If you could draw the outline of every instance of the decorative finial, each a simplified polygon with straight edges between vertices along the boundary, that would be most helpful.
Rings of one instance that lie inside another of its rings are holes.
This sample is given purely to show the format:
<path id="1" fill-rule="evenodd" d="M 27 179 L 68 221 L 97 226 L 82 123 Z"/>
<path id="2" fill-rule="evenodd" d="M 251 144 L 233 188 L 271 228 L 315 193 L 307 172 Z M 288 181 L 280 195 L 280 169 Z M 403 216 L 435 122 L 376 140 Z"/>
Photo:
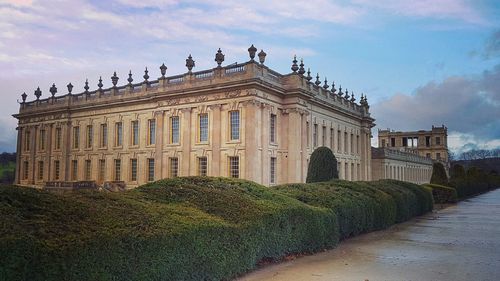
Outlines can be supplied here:
<path id="1" fill-rule="evenodd" d="M 257 51 L 257 48 L 252 44 L 248 49 L 250 59 L 252 60 L 250 61 L 254 61 L 255 55 Z"/>
<path id="2" fill-rule="evenodd" d="M 294 55 L 294 58 L 292 62 L 292 66 L 291 69 L 294 73 L 298 71 L 296 70 L 299 70 L 299 66 L 297 64 L 298 60 L 297 62 L 296 55 Z"/>
<path id="3" fill-rule="evenodd" d="M 354 103 L 356 100 L 355 95 L 354 97 L 354 92 L 351 92 L 351 97 L 350 101 Z"/>
<path id="4" fill-rule="evenodd" d="M 144 72 L 145 74 L 143 75 L 144 81 L 145 82 L 147 83 L 149 78 L 147 67 L 145 67 L 145 71 Z"/>
<path id="5" fill-rule="evenodd" d="M 344 98 L 348 100 L 349 98 L 349 93 L 347 87 L 346 89 Z"/>
<path id="6" fill-rule="evenodd" d="M 364 101 L 364 105 L 368 108 L 369 108 L 369 105 L 367 99 L 367 95 L 365 95 Z"/>
<path id="7" fill-rule="evenodd" d="M 113 86 L 113 88 L 116 88 L 117 83 L 119 79 L 117 76 L 116 72 L 116 70 L 111 78 Z"/>
<path id="8" fill-rule="evenodd" d="M 336 90 L 334 81 L 333 83 L 332 81 L 332 89 L 331 90 L 334 95 L 336 91 Z"/>
<path id="9" fill-rule="evenodd" d="M 325 77 L 323 88 L 326 90 L 329 88 L 328 81 L 327 83 L 327 78 Z"/>
<path id="10" fill-rule="evenodd" d="M 339 89 L 339 94 L 338 92 L 339 97 L 342 97 L 343 95 L 342 88 L 340 84 Z"/>
<path id="11" fill-rule="evenodd" d="M 215 56 L 215 60 L 217 63 L 219 68 L 220 66 L 221 68 L 221 65 L 224 60 L 225 56 L 222 52 L 220 48 L 219 48 Z"/>
<path id="12" fill-rule="evenodd" d="M 85 93 L 87 93 L 89 89 L 88 83 L 89 85 L 88 80 L 89 79 L 86 79 L 84 89 L 85 89 Z"/>
<path id="13" fill-rule="evenodd" d="M 129 72 L 127 81 L 130 82 L 127 84 L 131 85 L 133 81 L 131 70 Z"/>
<path id="14" fill-rule="evenodd" d="M 72 93 L 73 85 L 70 83 L 67 85 L 68 92 L 71 96 Z"/>
<path id="15" fill-rule="evenodd" d="M 321 81 L 319 79 L 319 73 L 317 73 L 315 84 L 315 85 L 319 86 L 321 83 Z"/>
<path id="16" fill-rule="evenodd" d="M 160 66 L 161 76 L 162 74 L 161 78 L 165 78 L 167 68 L 163 62 L 162 65 Z"/>
<path id="17" fill-rule="evenodd" d="M 261 49 L 262 50 L 258 53 L 259 61 L 262 64 L 264 64 L 265 60 L 267 54 Z"/>
<path id="18" fill-rule="evenodd" d="M 49 91 L 51 94 L 53 98 L 57 92 L 57 89 L 54 82 L 53 84 L 50 88 Z"/>
<path id="19" fill-rule="evenodd" d="M 309 82 L 313 79 L 312 78 L 310 68 L 308 68 L 306 80 Z"/>
<path id="20" fill-rule="evenodd" d="M 23 102 L 21 103 L 25 103 L 26 101 L 27 95 L 24 91 L 22 95 L 21 94 L 22 100 Z"/>
<path id="21" fill-rule="evenodd" d="M 100 76 L 98 85 L 97 85 L 100 91 L 101 90 L 102 90 L 103 85 L 102 82 L 102 77 Z"/>
<path id="22" fill-rule="evenodd" d="M 188 73 L 191 73 L 192 69 L 195 65 L 195 61 L 192 58 L 191 53 L 186 60 L 186 66 L 188 69 Z"/>
<path id="23" fill-rule="evenodd" d="M 303 59 L 301 59 L 300 67 L 298 73 L 301 75 L 303 75 L 305 72 L 304 66 Z"/>
<path id="24" fill-rule="evenodd" d="M 38 86 L 37 90 L 35 90 L 34 94 L 36 97 L 38 101 L 40 97 L 42 93 L 42 92 Z"/>

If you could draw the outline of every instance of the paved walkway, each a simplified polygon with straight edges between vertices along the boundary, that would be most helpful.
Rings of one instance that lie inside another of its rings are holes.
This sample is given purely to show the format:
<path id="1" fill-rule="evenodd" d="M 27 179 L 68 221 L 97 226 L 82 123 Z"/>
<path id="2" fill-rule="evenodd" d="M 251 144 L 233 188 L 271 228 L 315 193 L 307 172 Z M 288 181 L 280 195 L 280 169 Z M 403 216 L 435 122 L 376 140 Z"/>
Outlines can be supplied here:
<path id="1" fill-rule="evenodd" d="M 325 281 L 340 280 L 345 281 L 354 280 L 358 281 L 371 280 L 440 280 L 467 281 L 500 280 L 500 189 L 493 191 L 459 203 L 453 206 L 393 227 L 387 230 L 368 234 L 344 241 L 336 248 L 329 251 L 283 263 L 266 267 L 242 277 L 239 281 L 296 281 Z"/>

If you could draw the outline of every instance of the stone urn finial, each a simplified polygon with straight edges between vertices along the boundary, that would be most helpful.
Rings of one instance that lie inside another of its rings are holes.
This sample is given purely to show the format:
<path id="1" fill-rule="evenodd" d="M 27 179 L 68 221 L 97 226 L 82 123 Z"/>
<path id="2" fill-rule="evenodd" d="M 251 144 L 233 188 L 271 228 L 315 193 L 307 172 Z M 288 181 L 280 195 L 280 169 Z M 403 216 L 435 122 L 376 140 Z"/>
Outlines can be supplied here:
<path id="1" fill-rule="evenodd" d="M 191 73 L 193 68 L 194 66 L 195 68 L 195 62 L 192 58 L 191 54 L 189 54 L 188 58 L 186 60 L 186 66 L 188 69 L 188 73 Z"/>
<path id="2" fill-rule="evenodd" d="M 298 60 L 297 62 L 296 55 L 294 55 L 294 58 L 292 62 L 291 70 L 295 73 L 299 70 L 299 66 L 297 64 Z"/>
<path id="3" fill-rule="evenodd" d="M 339 89 L 339 91 L 338 96 L 341 97 L 343 96 L 342 88 L 340 84 Z"/>
<path id="4" fill-rule="evenodd" d="M 259 62 L 262 64 L 264 64 L 265 60 L 267 54 L 261 49 L 261 50 L 258 55 L 259 59 Z"/>
<path id="5" fill-rule="evenodd" d="M 114 88 L 116 88 L 117 83 L 119 79 L 116 73 L 116 70 L 111 78 L 112 82 Z"/>
<path id="6" fill-rule="evenodd" d="M 222 52 L 220 48 L 219 48 L 215 56 L 215 60 L 217 63 L 219 68 L 220 68 L 222 63 L 224 60 L 225 56 Z"/>
<path id="7" fill-rule="evenodd" d="M 68 91 L 68 95 L 69 93 L 71 96 L 72 92 L 73 86 L 70 82 L 67 86 Z"/>
<path id="8" fill-rule="evenodd" d="M 317 86 L 318 86 L 322 83 L 321 82 L 319 78 L 319 73 L 317 73 L 315 84 Z"/>
<path id="9" fill-rule="evenodd" d="M 306 80 L 309 82 L 313 79 L 312 78 L 310 68 L 308 68 Z"/>
<path id="10" fill-rule="evenodd" d="M 332 86 L 330 87 L 332 87 L 331 91 L 334 95 L 336 92 L 335 83 L 333 82 L 332 81 Z"/>
<path id="11" fill-rule="evenodd" d="M 24 91 L 22 95 L 21 94 L 22 99 L 22 103 L 25 103 L 26 101 L 27 95 Z"/>
<path id="12" fill-rule="evenodd" d="M 301 59 L 300 67 L 298 71 L 298 74 L 303 75 L 305 73 L 304 62 L 303 64 L 303 59 Z"/>
<path id="13" fill-rule="evenodd" d="M 162 63 L 161 67 L 160 65 L 161 76 L 162 74 L 161 78 L 165 78 L 166 73 L 167 69 L 167 65 L 166 67 L 164 63 Z"/>
<path id="14" fill-rule="evenodd" d="M 131 71 L 130 69 L 128 76 L 128 80 L 127 78 L 128 84 L 129 86 L 132 85 L 133 80 Z"/>
<path id="15" fill-rule="evenodd" d="M 52 97 L 55 97 L 56 92 L 57 94 L 57 89 L 55 85 L 55 83 L 52 83 L 54 84 L 50 87 L 49 92 L 51 93 Z"/>
<path id="16" fill-rule="evenodd" d="M 42 95 L 42 92 L 39 87 L 35 90 L 34 95 L 36 96 L 37 100 L 39 100 L 41 95 Z"/>
<path id="17" fill-rule="evenodd" d="M 252 44 L 248 49 L 249 56 L 252 62 L 253 61 L 254 61 L 255 56 L 257 51 L 257 48 Z"/>
<path id="18" fill-rule="evenodd" d="M 86 79 L 84 89 L 86 94 L 87 92 L 88 94 L 89 86 L 88 79 Z"/>
<path id="19" fill-rule="evenodd" d="M 144 73 L 146 74 L 143 75 L 144 81 L 145 82 L 147 83 L 149 78 L 150 78 L 148 74 L 148 70 L 146 66 L 145 69 Z"/>
<path id="20" fill-rule="evenodd" d="M 102 81 L 102 77 L 100 75 L 99 81 L 98 79 L 99 83 L 97 85 L 100 91 L 101 90 L 102 90 L 103 85 Z"/>
<path id="21" fill-rule="evenodd" d="M 327 83 L 327 78 L 325 77 L 323 88 L 326 90 L 329 88 L 328 81 Z"/>

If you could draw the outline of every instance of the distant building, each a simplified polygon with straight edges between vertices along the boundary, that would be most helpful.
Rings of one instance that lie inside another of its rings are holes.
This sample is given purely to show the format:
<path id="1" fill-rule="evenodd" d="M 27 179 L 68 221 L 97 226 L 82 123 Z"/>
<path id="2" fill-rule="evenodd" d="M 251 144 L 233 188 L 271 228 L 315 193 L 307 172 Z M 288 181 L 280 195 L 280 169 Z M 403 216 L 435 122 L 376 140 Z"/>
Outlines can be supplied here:
<path id="1" fill-rule="evenodd" d="M 387 179 L 392 179 L 406 181 L 420 184 L 429 183 L 432 174 L 433 160 L 429 158 L 420 156 L 413 151 L 402 148 L 400 149 L 393 149 L 385 147 L 379 148 L 371 147 L 372 158 L 371 162 L 372 172 L 372 180 Z"/>
<path id="2" fill-rule="evenodd" d="M 71 82 L 65 94 L 56 96 L 57 90 L 54 84 L 49 90 L 50 96 L 42 99 L 39 87 L 35 92 L 36 100 L 27 102 L 23 93 L 19 113 L 14 115 L 19 121 L 18 128 L 16 184 L 29 186 L 60 185 L 55 183 L 95 182 L 99 185 L 121 181 L 130 188 L 156 180 L 181 176 L 218 176 L 248 179 L 266 185 L 299 182 L 305 181 L 310 154 L 319 146 L 329 146 L 338 158 L 341 178 L 349 180 L 371 180 L 370 138 L 374 120 L 370 115 L 367 99 L 362 96 L 358 104 L 352 93 L 319 80 L 319 75 L 314 79 L 294 57 L 291 74 L 280 74 L 264 65 L 266 55 L 262 50 L 258 55 L 258 62 L 254 60 L 257 50 L 253 45 L 248 49 L 250 58 L 248 62 L 223 66 L 224 56 L 220 50 L 215 54 L 216 68 L 196 72 L 191 71 L 196 64 L 190 55 L 186 60 L 187 73 L 167 77 L 165 64 L 160 67 L 161 77 L 150 80 L 147 68 L 141 79 L 133 78 L 131 72 L 125 80 L 129 82 L 122 86 L 116 85 L 119 79 L 116 73 L 111 77 L 112 87 L 104 89 L 100 78 L 97 90 L 90 90 L 87 81 L 83 92 L 73 94 Z"/>
<path id="3" fill-rule="evenodd" d="M 413 150 L 421 156 L 445 163 L 447 167 L 449 160 L 448 156 L 447 135 L 447 128 L 443 125 L 439 127 L 432 126 L 432 130 L 428 131 L 422 130 L 405 132 L 386 130 L 378 130 L 378 144 L 380 148 L 386 148 L 397 149 L 401 148 Z"/>

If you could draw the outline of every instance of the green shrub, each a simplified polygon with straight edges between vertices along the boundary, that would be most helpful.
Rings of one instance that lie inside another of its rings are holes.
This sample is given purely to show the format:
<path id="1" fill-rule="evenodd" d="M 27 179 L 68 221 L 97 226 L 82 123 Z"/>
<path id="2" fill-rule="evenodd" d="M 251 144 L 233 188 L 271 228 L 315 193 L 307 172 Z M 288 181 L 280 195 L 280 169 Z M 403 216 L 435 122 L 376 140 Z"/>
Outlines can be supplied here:
<path id="1" fill-rule="evenodd" d="M 433 163 L 433 169 L 431 178 L 430 183 L 434 184 L 443 185 L 448 185 L 448 177 L 447 177 L 445 169 L 442 163 L 438 162 L 434 162 L 436 163 Z"/>
<path id="2" fill-rule="evenodd" d="M 471 196 L 488 191 L 489 190 L 500 187 L 500 176 L 491 173 L 487 174 L 482 170 L 475 167 L 470 167 L 466 172 L 464 176 L 460 177 L 455 177 L 451 178 L 449 185 L 450 186 L 456 189 L 458 198 L 463 198 Z"/>
<path id="3" fill-rule="evenodd" d="M 450 179 L 461 179 L 465 177 L 466 175 L 466 174 L 465 170 L 463 166 L 459 164 L 454 164 L 451 169 L 450 172 Z"/>
<path id="4" fill-rule="evenodd" d="M 430 187 L 433 195 L 434 201 L 436 203 L 444 204 L 442 203 L 456 203 L 458 198 L 456 189 L 454 188 L 440 185 L 432 184 L 425 184 L 424 186 Z"/>
<path id="5" fill-rule="evenodd" d="M 309 162 L 307 175 L 306 182 L 308 183 L 319 182 L 323 182 L 338 178 L 337 161 L 332 151 L 327 147 L 318 147 L 312 154 Z"/>

